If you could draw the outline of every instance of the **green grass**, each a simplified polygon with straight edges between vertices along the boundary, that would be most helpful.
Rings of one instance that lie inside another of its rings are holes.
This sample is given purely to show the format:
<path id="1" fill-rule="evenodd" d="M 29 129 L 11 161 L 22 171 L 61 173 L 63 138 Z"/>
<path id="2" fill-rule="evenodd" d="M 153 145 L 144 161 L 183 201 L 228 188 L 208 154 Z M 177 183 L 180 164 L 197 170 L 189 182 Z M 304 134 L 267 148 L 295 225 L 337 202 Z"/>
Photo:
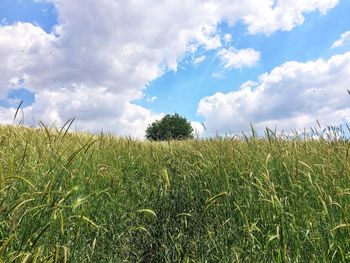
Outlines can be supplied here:
<path id="1" fill-rule="evenodd" d="M 301 136 L 287 139 L 278 138 L 268 131 L 266 138 L 252 138 L 194 140 L 182 142 L 140 142 L 129 139 L 120 139 L 106 135 L 92 135 L 80 133 L 70 133 L 44 127 L 40 129 L 18 128 L 3 125 L 0 129 L 0 262 L 350 262 L 350 197 L 349 142 L 343 139 L 305 139 Z"/>

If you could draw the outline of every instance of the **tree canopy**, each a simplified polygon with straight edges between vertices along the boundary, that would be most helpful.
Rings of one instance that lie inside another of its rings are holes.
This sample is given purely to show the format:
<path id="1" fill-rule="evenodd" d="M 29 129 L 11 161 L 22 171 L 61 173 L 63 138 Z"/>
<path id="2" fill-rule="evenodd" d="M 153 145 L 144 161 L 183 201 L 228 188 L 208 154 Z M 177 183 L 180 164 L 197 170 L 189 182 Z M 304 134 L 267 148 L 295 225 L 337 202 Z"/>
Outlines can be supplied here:
<path id="1" fill-rule="evenodd" d="M 173 139 L 178 140 L 193 138 L 193 129 L 189 121 L 185 118 L 176 113 L 172 115 L 167 114 L 160 120 L 158 120 L 149 125 L 146 130 L 146 138 L 150 140 L 157 140 L 155 141 L 164 140 L 169 140 Z"/>

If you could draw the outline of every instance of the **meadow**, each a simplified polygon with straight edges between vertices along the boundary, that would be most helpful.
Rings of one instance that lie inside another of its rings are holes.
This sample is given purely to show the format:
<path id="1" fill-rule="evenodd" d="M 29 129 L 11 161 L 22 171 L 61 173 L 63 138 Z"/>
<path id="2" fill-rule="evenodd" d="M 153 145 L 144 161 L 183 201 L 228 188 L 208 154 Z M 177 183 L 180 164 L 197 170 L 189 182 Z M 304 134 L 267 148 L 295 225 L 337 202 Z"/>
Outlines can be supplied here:
<path id="1" fill-rule="evenodd" d="M 42 125 L 40 129 L 8 126 L 0 126 L 0 262 L 350 262 L 350 197 L 349 142 L 338 128 L 330 127 L 315 137 L 315 133 L 290 136 L 277 136 L 272 130 L 266 130 L 264 137 L 248 136 L 161 142 L 148 142 L 116 137 L 106 134 L 92 134 L 67 132 L 68 125 L 60 130 Z"/>

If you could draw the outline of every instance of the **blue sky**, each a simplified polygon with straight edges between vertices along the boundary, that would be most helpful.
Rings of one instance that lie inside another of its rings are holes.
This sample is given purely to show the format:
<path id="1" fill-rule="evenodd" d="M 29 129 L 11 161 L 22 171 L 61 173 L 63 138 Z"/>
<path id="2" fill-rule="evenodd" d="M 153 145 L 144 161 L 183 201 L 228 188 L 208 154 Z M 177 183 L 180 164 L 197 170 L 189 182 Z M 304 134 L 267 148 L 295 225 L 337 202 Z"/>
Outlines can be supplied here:
<path id="1" fill-rule="evenodd" d="M 152 2 L 140 0 L 134 4 L 121 1 L 119 8 L 110 0 L 101 5 L 93 1 L 65 1 L 1 0 L 0 5 L 0 53 L 6 54 L 11 62 L 0 68 L 4 73 L 0 88 L 0 121 L 6 123 L 19 101 L 24 100 L 25 110 L 36 119 L 60 123 L 71 117 L 76 117 L 81 130 L 109 130 L 118 134 L 141 137 L 146 124 L 164 114 L 176 112 L 190 119 L 197 128 L 201 130 L 199 122 L 205 123 L 209 134 L 242 131 L 251 121 L 259 126 L 278 125 L 283 129 L 312 126 L 312 122 L 324 115 L 324 123 L 341 123 L 347 121 L 348 108 L 343 100 L 336 101 L 339 97 L 329 98 L 330 104 L 323 109 L 315 105 L 322 105 L 324 98 L 315 96 L 309 101 L 302 102 L 298 109 L 283 107 L 289 96 L 301 98 L 308 92 L 334 92 L 338 97 L 349 82 L 334 83 L 334 91 L 329 80 L 347 76 L 349 66 L 344 62 L 343 68 L 337 67 L 337 56 L 346 61 L 349 49 L 348 38 L 335 48 L 331 45 L 350 29 L 350 0 L 323 0 L 293 5 L 293 1 L 277 2 L 250 0 L 245 9 L 225 0 L 218 5 L 218 14 L 202 5 L 205 1 L 189 0 L 189 7 L 183 7 L 170 0 L 162 5 L 157 12 L 165 14 L 157 16 L 147 9 L 153 9 Z M 258 106 L 268 97 L 272 97 L 271 106 Z M 317 77 L 313 84 L 306 75 L 321 76 L 322 84 Z M 248 81 L 253 81 L 257 83 L 248 83 L 248 90 L 240 87 Z M 274 112 L 280 112 L 286 119 L 276 118 Z M 18 43 L 18 49 L 9 47 L 9 43 Z M 201 13 L 197 19 L 192 19 L 195 11 Z M 318 68 L 318 72 L 309 72 L 309 67 Z M 199 9 L 191 12 L 191 3 Z M 297 84 L 300 90 L 293 90 Z M 225 36 L 233 38 L 225 41 Z M 255 109 L 250 103 L 256 103 Z M 297 66 L 290 62 L 297 61 Z M 273 14 L 277 18 L 270 19 Z M 253 17 L 252 21 L 245 17 Z"/>

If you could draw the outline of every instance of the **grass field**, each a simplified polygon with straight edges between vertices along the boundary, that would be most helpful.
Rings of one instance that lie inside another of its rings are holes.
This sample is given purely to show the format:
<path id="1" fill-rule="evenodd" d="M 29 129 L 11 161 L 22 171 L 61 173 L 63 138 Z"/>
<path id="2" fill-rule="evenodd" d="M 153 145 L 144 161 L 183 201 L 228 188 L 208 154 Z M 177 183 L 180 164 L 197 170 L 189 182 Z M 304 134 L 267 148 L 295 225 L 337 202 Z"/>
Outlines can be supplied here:
<path id="1" fill-rule="evenodd" d="M 350 262 L 350 197 L 349 142 L 341 138 L 335 139 L 326 138 L 312 139 L 301 136 L 289 139 L 277 137 L 269 130 L 263 138 L 221 138 L 180 142 L 141 142 L 128 139 L 120 139 L 107 135 L 92 135 L 80 133 L 69 133 L 44 127 L 40 129 L 18 128 L 3 125 L 0 129 L 0 262 Z M 327 132 L 341 133 L 334 129 Z"/>

